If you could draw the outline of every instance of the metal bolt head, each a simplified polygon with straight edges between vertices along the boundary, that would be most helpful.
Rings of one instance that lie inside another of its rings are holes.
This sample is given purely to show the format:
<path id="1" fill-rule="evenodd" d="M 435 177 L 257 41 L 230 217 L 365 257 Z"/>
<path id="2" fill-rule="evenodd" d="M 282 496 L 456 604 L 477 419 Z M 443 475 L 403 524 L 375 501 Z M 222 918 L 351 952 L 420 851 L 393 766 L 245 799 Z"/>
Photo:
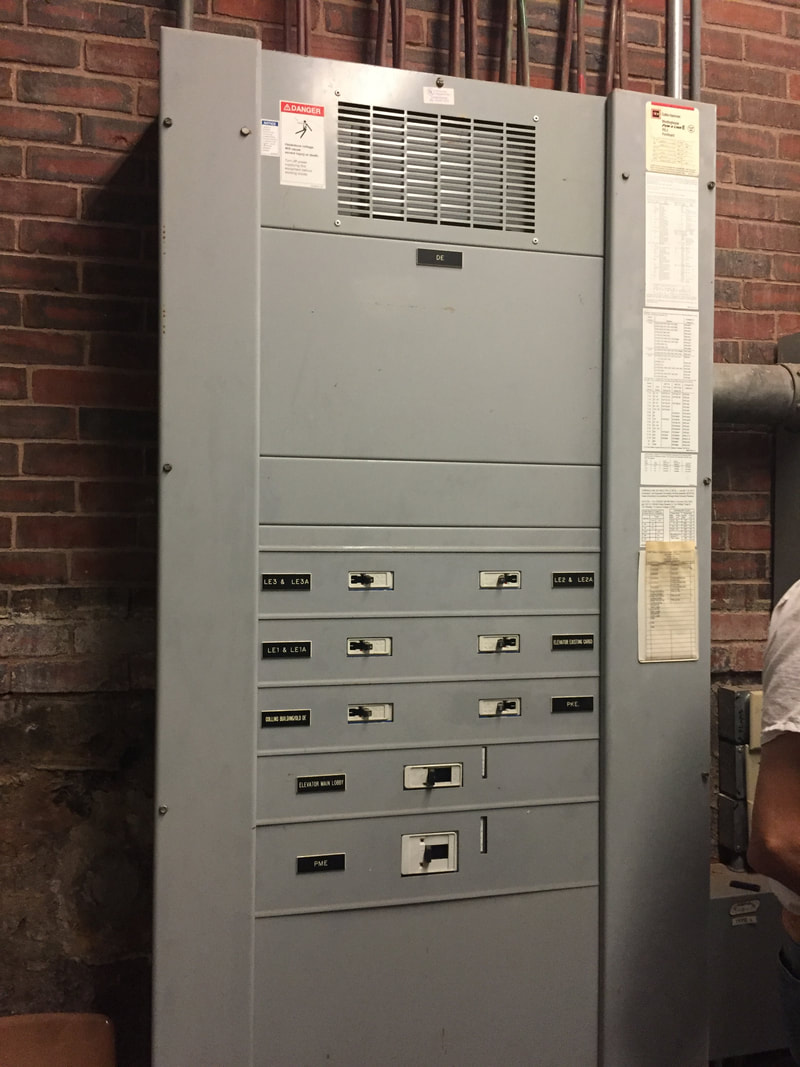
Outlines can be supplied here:
<path id="1" fill-rule="evenodd" d="M 335 90 L 334 96 L 335 95 L 336 97 L 340 97 L 341 94 L 339 90 Z"/>
<path id="2" fill-rule="evenodd" d="M 336 227 L 340 227 L 341 225 L 341 221 L 338 219 L 336 219 L 334 223 L 334 224 Z"/>
<path id="3" fill-rule="evenodd" d="M 703 485 L 708 487 L 711 483 L 711 478 L 709 477 L 704 477 L 703 480 Z"/>
<path id="4" fill-rule="evenodd" d="M 244 137 L 248 137 L 251 133 L 251 129 L 247 126 L 243 126 L 240 130 L 240 134 Z"/>
<path id="5" fill-rule="evenodd" d="M 532 239 L 532 243 L 535 245 L 537 245 L 539 243 L 539 239 L 535 237 Z"/>
<path id="6" fill-rule="evenodd" d="M 712 180 L 707 183 L 707 187 L 709 190 L 713 190 L 716 186 L 716 182 Z"/>
<path id="7" fill-rule="evenodd" d="M 627 181 L 630 177 L 630 173 L 628 172 L 622 172 L 622 176 L 621 174 L 622 179 Z"/>
<path id="8" fill-rule="evenodd" d="M 164 463 L 162 466 L 162 471 L 165 473 L 169 473 L 173 469 L 171 464 L 169 463 Z"/>
<path id="9" fill-rule="evenodd" d="M 436 87 L 441 88 L 444 86 L 444 81 L 442 77 L 437 77 L 436 82 Z"/>
<path id="10" fill-rule="evenodd" d="M 173 120 L 169 117 L 165 117 L 163 120 L 162 125 L 167 128 L 172 126 L 173 122 Z"/>
<path id="11" fill-rule="evenodd" d="M 157 810 L 158 810 L 158 814 L 161 816 L 165 815 L 168 811 L 168 807 L 165 805 L 160 805 Z"/>
<path id="12" fill-rule="evenodd" d="M 540 121 L 540 119 L 539 115 L 533 115 L 533 121 L 536 122 Z"/>

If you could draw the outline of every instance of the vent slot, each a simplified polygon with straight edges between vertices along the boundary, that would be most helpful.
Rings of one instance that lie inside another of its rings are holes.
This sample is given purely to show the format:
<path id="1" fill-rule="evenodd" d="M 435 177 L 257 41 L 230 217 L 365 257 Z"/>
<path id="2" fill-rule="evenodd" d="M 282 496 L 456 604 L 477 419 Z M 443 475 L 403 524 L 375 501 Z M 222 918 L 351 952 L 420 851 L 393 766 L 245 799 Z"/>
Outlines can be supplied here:
<path id="1" fill-rule="evenodd" d="M 535 233 L 535 192 L 536 128 L 532 126 L 341 102 L 338 107 L 338 212 L 344 216 L 525 233 Z"/>

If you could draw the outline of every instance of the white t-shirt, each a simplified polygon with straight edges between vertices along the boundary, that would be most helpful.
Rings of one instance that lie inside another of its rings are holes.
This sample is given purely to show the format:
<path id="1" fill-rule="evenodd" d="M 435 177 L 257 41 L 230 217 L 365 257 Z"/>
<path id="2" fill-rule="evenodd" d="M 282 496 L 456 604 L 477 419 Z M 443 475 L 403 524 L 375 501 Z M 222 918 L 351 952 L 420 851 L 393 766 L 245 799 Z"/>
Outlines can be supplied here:
<path id="1" fill-rule="evenodd" d="M 788 590 L 775 607 L 770 622 L 763 672 L 762 746 L 786 731 L 800 732 L 800 580 Z M 800 897 L 781 884 L 771 880 L 773 890 L 784 907 L 790 911 L 800 915 Z"/>

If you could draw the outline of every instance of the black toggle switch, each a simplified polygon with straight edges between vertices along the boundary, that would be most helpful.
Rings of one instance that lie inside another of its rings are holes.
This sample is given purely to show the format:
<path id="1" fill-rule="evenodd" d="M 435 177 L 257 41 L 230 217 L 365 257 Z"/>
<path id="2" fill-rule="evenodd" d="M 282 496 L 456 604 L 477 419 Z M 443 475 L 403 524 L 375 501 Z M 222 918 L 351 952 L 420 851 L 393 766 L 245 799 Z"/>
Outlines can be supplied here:
<path id="1" fill-rule="evenodd" d="M 375 580 L 373 575 L 367 573 L 351 574 L 351 584 L 369 585 L 373 584 L 374 580 Z"/>
<path id="2" fill-rule="evenodd" d="M 370 718 L 372 715 L 372 709 L 366 706 L 350 707 L 350 715 L 361 718 Z"/>
<path id="3" fill-rule="evenodd" d="M 516 637 L 506 635 L 498 638 L 495 649 L 500 650 L 507 647 L 516 647 L 517 641 Z"/>
<path id="4" fill-rule="evenodd" d="M 373 644 L 365 639 L 351 640 L 349 646 L 351 651 L 357 651 L 370 652 L 373 648 Z"/>
<path id="5" fill-rule="evenodd" d="M 452 766 L 444 767 L 429 767 L 425 779 L 425 788 L 433 788 L 439 783 L 448 783 L 452 782 Z"/>
<path id="6" fill-rule="evenodd" d="M 516 584 L 518 580 L 518 575 L 511 573 L 504 573 L 499 575 L 497 583 L 499 585 L 512 584 Z"/>
<path id="7" fill-rule="evenodd" d="M 447 859 L 449 854 L 449 845 L 445 843 L 442 844 L 426 845 L 423 852 L 422 865 L 426 867 L 432 860 L 441 859 Z"/>
<path id="8" fill-rule="evenodd" d="M 510 710 L 516 710 L 516 700 L 501 700 L 497 702 L 496 713 L 500 715 L 503 711 Z"/>

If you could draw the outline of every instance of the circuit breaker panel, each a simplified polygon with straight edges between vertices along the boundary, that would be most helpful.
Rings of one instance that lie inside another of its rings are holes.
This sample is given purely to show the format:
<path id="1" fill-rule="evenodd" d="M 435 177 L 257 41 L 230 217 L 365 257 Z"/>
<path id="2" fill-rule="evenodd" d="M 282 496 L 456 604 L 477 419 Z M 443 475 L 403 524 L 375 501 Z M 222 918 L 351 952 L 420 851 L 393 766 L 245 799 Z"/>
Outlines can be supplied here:
<path id="1" fill-rule="evenodd" d="M 155 1061 L 161 1067 L 195 1062 L 262 1067 L 323 1064 L 592 1065 L 600 1053 L 603 670 L 602 531 L 607 132 L 605 100 L 451 79 L 444 89 L 430 76 L 263 52 L 244 42 L 173 32 L 165 34 L 164 151 L 164 436 Z M 182 270 L 198 278 L 208 304 L 195 300 Z M 189 85 L 197 65 L 219 91 Z M 195 255 L 170 247 L 175 233 L 187 239 Z M 196 190 L 182 196 L 178 173 Z"/>

